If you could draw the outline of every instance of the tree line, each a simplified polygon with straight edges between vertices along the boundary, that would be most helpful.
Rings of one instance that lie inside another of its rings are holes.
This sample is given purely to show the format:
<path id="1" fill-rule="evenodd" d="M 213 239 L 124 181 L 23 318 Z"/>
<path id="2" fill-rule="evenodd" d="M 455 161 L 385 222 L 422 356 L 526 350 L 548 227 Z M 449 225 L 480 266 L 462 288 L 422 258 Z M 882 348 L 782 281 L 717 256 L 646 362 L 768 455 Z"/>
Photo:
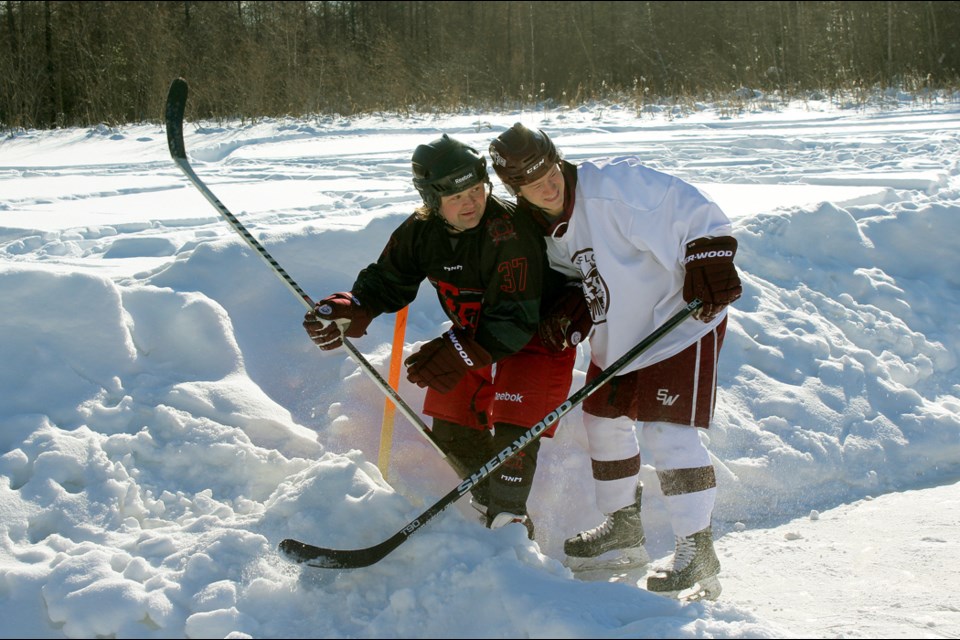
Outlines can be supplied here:
<path id="1" fill-rule="evenodd" d="M 216 119 L 505 107 L 520 104 L 579 104 L 591 100 L 628 98 L 638 106 L 666 98 L 719 98 L 746 87 L 789 97 L 816 90 L 830 94 L 863 87 L 950 88 L 957 86 L 960 67 L 960 2 L 905 1 L 817 2 L 780 1 L 758 2 L 637 2 L 596 0 L 588 2 L 264 1 L 260 2 L 4 1 L 0 37 L 0 128 L 44 128 L 159 121 L 169 81 L 180 75 L 192 83 L 190 117 Z"/>

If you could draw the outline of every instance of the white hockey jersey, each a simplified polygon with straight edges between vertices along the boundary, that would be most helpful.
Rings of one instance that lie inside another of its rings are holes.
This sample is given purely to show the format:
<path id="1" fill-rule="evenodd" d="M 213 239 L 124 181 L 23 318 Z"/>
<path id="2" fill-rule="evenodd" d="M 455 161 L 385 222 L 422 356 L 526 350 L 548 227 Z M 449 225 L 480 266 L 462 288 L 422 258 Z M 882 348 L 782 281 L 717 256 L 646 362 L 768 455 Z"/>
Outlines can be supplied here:
<path id="1" fill-rule="evenodd" d="M 731 222 L 719 206 L 691 184 L 644 166 L 634 157 L 621 157 L 600 161 L 586 161 L 579 165 L 573 212 L 565 229 L 561 224 L 552 237 L 547 237 L 547 252 L 553 267 L 581 279 L 596 329 L 589 341 L 592 362 L 603 369 L 607 367 L 649 335 L 686 305 L 682 296 L 686 243 L 697 238 L 732 235 Z M 693 343 L 722 321 L 726 310 L 709 323 L 688 318 L 620 372 L 626 373 L 669 358 Z"/>

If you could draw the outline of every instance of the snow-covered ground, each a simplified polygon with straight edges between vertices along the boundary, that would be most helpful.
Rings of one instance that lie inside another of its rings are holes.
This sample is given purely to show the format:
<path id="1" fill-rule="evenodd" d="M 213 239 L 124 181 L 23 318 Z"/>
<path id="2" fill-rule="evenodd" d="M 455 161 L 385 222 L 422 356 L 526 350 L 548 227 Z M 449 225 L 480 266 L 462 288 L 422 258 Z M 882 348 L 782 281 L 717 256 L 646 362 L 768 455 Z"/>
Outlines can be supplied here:
<path id="1" fill-rule="evenodd" d="M 723 353 L 716 424 L 706 433 L 720 486 L 714 525 L 724 593 L 717 602 L 680 604 L 643 591 L 643 571 L 591 582 L 575 579 L 562 564 L 562 539 L 598 522 L 579 408 L 565 418 L 555 439 L 545 440 L 530 506 L 539 536 L 531 543 L 520 526 L 490 531 L 478 525 L 466 503 L 448 509 L 373 567 L 352 571 L 304 569 L 282 560 L 275 547 L 286 536 L 340 549 L 370 546 L 388 538 L 458 484 L 456 476 L 404 416 L 384 421 L 384 396 L 346 353 L 317 351 L 302 332 L 303 305 L 174 166 L 160 125 L 10 132 L 0 141 L 0 603 L 0 637 L 490 637 L 957 638 L 960 613 L 951 585 L 960 584 L 960 299 L 960 106 L 955 98 L 850 110 L 809 100 L 727 117 L 711 107 L 683 117 L 644 114 L 612 105 L 553 111 L 269 120 L 251 124 L 187 122 L 185 143 L 196 173 L 313 298 L 349 288 L 357 271 L 377 257 L 389 233 L 420 202 L 409 178 L 412 149 L 446 132 L 485 151 L 490 140 L 517 120 L 548 131 L 570 160 L 629 154 L 703 187 L 734 218 L 745 295 L 733 308 Z M 644 523 L 656 565 L 673 551 L 655 473 L 644 465 Z M 445 329 L 443 316 L 427 286 L 408 314 L 404 354 Z M 355 344 L 385 378 L 388 374 L 394 316 L 383 316 Z M 418 410 L 423 392 L 401 378 L 400 395 Z M 582 385 L 590 345 L 579 354 L 573 390 Z"/>

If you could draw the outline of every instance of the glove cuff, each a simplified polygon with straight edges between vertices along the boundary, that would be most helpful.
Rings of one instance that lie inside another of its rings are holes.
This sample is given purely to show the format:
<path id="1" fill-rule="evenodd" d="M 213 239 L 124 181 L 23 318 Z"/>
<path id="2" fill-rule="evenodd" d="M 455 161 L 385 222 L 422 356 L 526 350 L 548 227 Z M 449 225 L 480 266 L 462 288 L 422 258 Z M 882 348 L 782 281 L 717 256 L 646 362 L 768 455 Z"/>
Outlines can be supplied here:
<path id="1" fill-rule="evenodd" d="M 706 265 L 733 261 L 737 251 L 738 245 L 736 238 L 729 236 L 721 236 L 717 237 L 710 237 L 698 238 L 687 243 L 686 248 L 686 255 L 683 261 L 685 267 Z"/>
<path id="2" fill-rule="evenodd" d="M 358 338 L 364 335 L 374 316 L 361 303 L 359 298 L 351 291 L 334 293 L 315 304 L 315 312 L 320 319 L 335 322 L 340 327 L 338 332 L 349 338 Z"/>
<path id="3" fill-rule="evenodd" d="M 492 364 L 492 357 L 486 349 L 485 349 L 465 331 L 457 328 L 452 328 L 443 335 L 444 339 L 457 355 L 460 359 L 465 367 L 469 369 L 478 369 Z"/>
<path id="4" fill-rule="evenodd" d="M 325 317 L 329 317 L 334 315 L 336 310 L 333 304 L 351 305 L 360 303 L 354 297 L 351 292 L 337 292 L 326 297 L 315 304 L 315 312 L 319 315 Z"/>

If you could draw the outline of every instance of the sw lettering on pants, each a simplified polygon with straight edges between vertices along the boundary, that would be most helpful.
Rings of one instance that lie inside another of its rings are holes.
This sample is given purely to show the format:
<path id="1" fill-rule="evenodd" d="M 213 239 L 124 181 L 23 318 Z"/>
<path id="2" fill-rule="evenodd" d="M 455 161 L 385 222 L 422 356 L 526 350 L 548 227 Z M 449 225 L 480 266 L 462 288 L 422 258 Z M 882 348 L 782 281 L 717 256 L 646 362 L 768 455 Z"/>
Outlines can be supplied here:
<path id="1" fill-rule="evenodd" d="M 659 389 L 656 396 L 659 401 L 663 404 L 667 406 L 672 406 L 680 396 L 680 394 L 670 395 L 668 389 Z"/>

